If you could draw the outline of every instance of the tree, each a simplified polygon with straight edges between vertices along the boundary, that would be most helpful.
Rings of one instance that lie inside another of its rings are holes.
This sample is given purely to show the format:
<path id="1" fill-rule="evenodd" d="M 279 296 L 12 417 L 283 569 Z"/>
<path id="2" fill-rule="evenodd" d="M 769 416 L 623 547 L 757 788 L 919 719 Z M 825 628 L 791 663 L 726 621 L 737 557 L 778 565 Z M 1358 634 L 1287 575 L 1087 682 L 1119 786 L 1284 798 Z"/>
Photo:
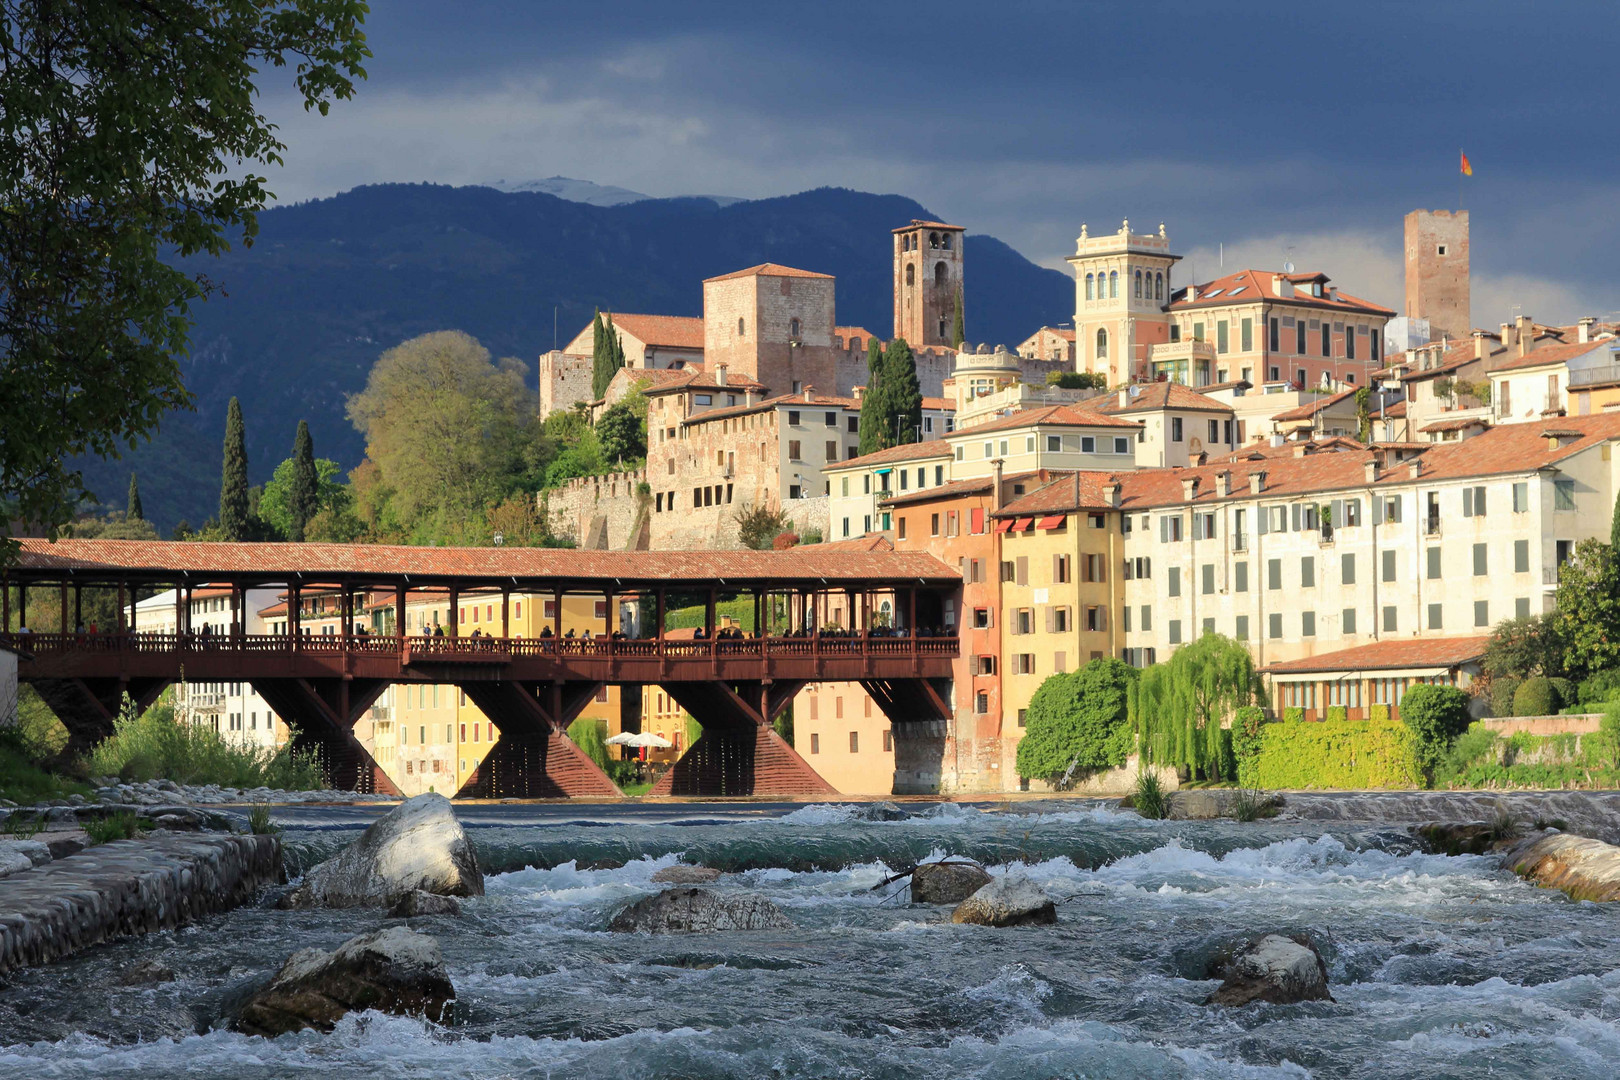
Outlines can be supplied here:
<path id="1" fill-rule="evenodd" d="M 885 351 L 884 366 L 886 389 L 885 408 L 888 413 L 886 430 L 894 433 L 892 446 L 919 442 L 922 425 L 922 396 L 913 352 L 903 338 L 895 338 Z"/>
<path id="2" fill-rule="evenodd" d="M 279 464 L 270 480 L 263 486 L 258 511 L 268 532 L 277 538 L 295 540 L 294 494 L 297 483 L 297 458 L 287 458 Z M 354 517 L 354 493 L 344 484 L 339 464 L 329 459 L 316 459 L 313 463 L 316 479 L 313 506 L 304 519 L 304 539 L 314 539 L 309 534 L 309 524 L 323 511 L 330 511 L 333 515 Z"/>
<path id="3" fill-rule="evenodd" d="M 1562 651 L 1556 620 L 1540 614 L 1502 620 L 1494 627 L 1482 659 L 1482 670 L 1493 680 L 1510 679 L 1521 680 L 1538 674 L 1557 675 L 1563 672 Z"/>
<path id="4" fill-rule="evenodd" d="M 135 473 L 131 472 L 127 499 L 126 520 L 144 520 L 144 514 Z"/>
<path id="5" fill-rule="evenodd" d="M 621 340 L 613 325 L 611 312 L 604 323 L 598 311 L 597 321 L 593 329 L 593 361 L 592 380 L 593 398 L 599 400 L 604 397 L 617 371 L 624 366 L 624 354 Z"/>
<path id="6" fill-rule="evenodd" d="M 240 541 L 249 539 L 251 535 L 247 453 L 245 443 L 245 426 L 239 401 L 234 395 L 230 400 L 228 408 L 219 509 L 219 527 L 223 540 Z"/>
<path id="7" fill-rule="evenodd" d="M 603 458 L 610 464 L 621 464 L 646 458 L 646 417 L 637 415 L 633 406 L 627 402 L 619 402 L 604 411 L 596 425 L 596 432 Z"/>
<path id="8" fill-rule="evenodd" d="M 1358 425 L 1358 440 L 1369 443 L 1371 435 L 1371 428 L 1370 405 L 1371 391 L 1369 387 L 1363 386 L 1356 391 L 1354 396 Z"/>
<path id="9" fill-rule="evenodd" d="M 952 348 L 959 350 L 965 340 L 964 315 L 964 298 L 962 289 L 959 287 L 956 294 L 953 310 L 951 337 Z"/>
<path id="10" fill-rule="evenodd" d="M 1031 698 L 1026 715 L 1026 730 L 1017 747 L 1016 766 L 1021 777 L 1056 780 L 1072 767 L 1086 771 L 1123 764 L 1133 748 L 1134 732 L 1128 716 L 1130 691 L 1138 672 L 1118 659 L 1106 658 L 1092 661 L 1075 672 L 1054 674 L 1045 679 Z"/>
<path id="11" fill-rule="evenodd" d="M 1620 493 L 1617 493 L 1615 506 L 1612 513 L 1611 524 L 1611 534 L 1610 547 L 1620 552 Z"/>
<path id="12" fill-rule="evenodd" d="M 533 392 L 526 387 L 524 365 L 514 358 L 497 361 L 473 338 L 461 332 L 443 331 L 416 337 L 385 352 L 372 367 L 365 389 L 348 399 L 348 417 L 366 437 L 368 459 L 377 466 L 378 476 L 366 478 L 369 485 L 381 481 L 367 507 L 376 514 L 388 509 L 383 532 L 401 531 L 408 540 L 430 542 L 482 535 L 486 508 L 511 493 L 526 470 L 525 447 L 532 439 L 537 418 Z"/>
<path id="13" fill-rule="evenodd" d="M 1561 566 L 1554 619 L 1557 636 L 1562 646 L 1563 672 L 1579 677 L 1620 663 L 1620 562 L 1613 547 L 1601 541 L 1590 538 L 1577 542 L 1573 559 Z"/>
<path id="14" fill-rule="evenodd" d="M 885 414 L 883 378 L 884 354 L 882 347 L 876 337 L 868 340 L 867 361 L 868 379 L 863 393 L 859 421 L 858 451 L 861 456 L 883 449 L 893 443 L 886 441 L 893 428 L 885 428 L 884 420 Z"/>
<path id="15" fill-rule="evenodd" d="M 776 537 L 791 528 L 792 523 L 785 511 L 762 504 L 741 509 L 733 517 L 738 526 L 739 540 L 745 547 L 756 550 L 768 550 L 772 548 Z"/>
<path id="16" fill-rule="evenodd" d="M 360 28 L 366 6 L 358 0 L 288 0 L 276 3 L 225 3 L 220 0 L 62 0 L 47 4 L 2 0 L 0 14 L 0 205 L 0 323 L 6 391 L 0 398 L 0 517 L 51 530 L 68 522 L 89 493 L 73 460 L 86 454 L 111 458 L 151 433 L 164 413 L 193 402 L 181 381 L 180 360 L 188 350 L 192 304 L 207 298 L 217 286 L 176 259 L 221 254 L 236 231 L 250 244 L 257 231 L 256 215 L 270 197 L 258 170 L 280 164 L 285 148 L 258 106 L 270 87 L 259 72 L 293 63 L 295 88 L 305 107 L 325 114 L 332 101 L 350 98 L 368 52 Z"/>
<path id="17" fill-rule="evenodd" d="M 1415 763 L 1424 778 L 1425 786 L 1432 785 L 1435 767 L 1439 764 L 1452 741 L 1466 730 L 1470 721 L 1467 695 L 1455 687 L 1426 684 L 1418 684 L 1407 688 L 1399 704 L 1401 720 L 1413 732 Z"/>
<path id="18" fill-rule="evenodd" d="M 293 450 L 290 488 L 287 494 L 288 527 L 285 534 L 294 542 L 304 542 L 308 522 L 318 513 L 321 507 L 320 479 L 314 455 L 312 438 L 306 421 L 300 420 L 297 428 Z M 337 468 L 333 462 L 333 474 Z"/>
<path id="19" fill-rule="evenodd" d="M 1249 650 L 1241 643 L 1219 634 L 1206 633 L 1197 640 L 1178 649 L 1168 661 L 1145 668 L 1136 686 L 1132 715 L 1140 740 L 1143 760 L 1166 765 L 1185 766 L 1216 779 L 1223 774 L 1221 724 L 1237 710 L 1264 700 Z"/>

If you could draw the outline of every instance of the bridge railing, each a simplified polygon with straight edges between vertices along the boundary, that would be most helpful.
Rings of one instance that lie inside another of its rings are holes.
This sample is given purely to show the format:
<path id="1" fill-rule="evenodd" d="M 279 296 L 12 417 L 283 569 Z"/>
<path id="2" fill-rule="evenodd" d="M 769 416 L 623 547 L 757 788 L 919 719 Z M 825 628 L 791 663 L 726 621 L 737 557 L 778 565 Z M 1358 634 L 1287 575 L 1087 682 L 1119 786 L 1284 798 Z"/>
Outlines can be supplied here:
<path id="1" fill-rule="evenodd" d="M 261 655 L 297 652 L 320 655 L 400 656 L 403 662 L 468 662 L 505 663 L 517 658 L 695 660 L 862 657 L 902 658 L 912 656 L 955 657 L 960 644 L 957 636 L 891 636 L 831 635 L 695 639 L 691 638 L 529 637 L 398 637 L 374 635 L 250 635 L 155 632 L 120 633 L 54 633 L 0 634 L 0 641 L 22 652 L 39 655 L 132 653 L 142 655 L 243 653 Z"/>

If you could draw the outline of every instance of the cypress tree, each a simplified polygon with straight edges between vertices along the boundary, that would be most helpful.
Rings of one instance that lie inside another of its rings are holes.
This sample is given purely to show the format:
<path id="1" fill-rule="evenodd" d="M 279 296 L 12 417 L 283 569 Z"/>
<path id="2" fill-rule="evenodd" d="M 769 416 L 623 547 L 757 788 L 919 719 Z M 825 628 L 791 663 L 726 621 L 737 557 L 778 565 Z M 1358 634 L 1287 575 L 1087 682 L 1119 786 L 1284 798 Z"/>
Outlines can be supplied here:
<path id="1" fill-rule="evenodd" d="M 959 350 L 965 340 L 964 307 L 964 298 L 962 290 L 959 288 L 956 295 L 953 316 L 951 336 L 952 348 Z"/>
<path id="2" fill-rule="evenodd" d="M 128 492 L 126 519 L 131 521 L 144 519 L 144 514 L 135 473 L 132 472 Z"/>
<path id="3" fill-rule="evenodd" d="M 293 477 L 288 499 L 291 522 L 291 541 L 304 542 L 306 527 L 310 519 L 314 517 L 319 508 L 318 477 L 314 456 L 312 438 L 306 421 L 301 420 L 298 424 L 293 451 Z"/>
<path id="4" fill-rule="evenodd" d="M 922 423 L 922 396 L 913 352 L 904 338 L 897 338 L 889 344 L 884 360 L 886 386 L 884 406 L 887 413 L 886 424 L 891 444 L 909 444 L 919 441 Z"/>
<path id="5" fill-rule="evenodd" d="M 1620 494 L 1617 494 L 1616 502 L 1611 522 L 1611 544 L 1620 554 Z"/>
<path id="6" fill-rule="evenodd" d="M 867 383 L 863 392 L 859 423 L 858 452 L 863 455 L 892 446 L 892 426 L 885 428 L 885 411 L 883 397 L 883 371 L 885 355 L 877 338 L 870 338 L 868 344 L 867 360 L 868 376 Z"/>
<path id="7" fill-rule="evenodd" d="M 611 356 L 607 348 L 605 332 L 600 310 L 597 310 L 593 326 L 593 352 L 592 383 L 593 399 L 601 399 L 611 378 Z"/>
<path id="8" fill-rule="evenodd" d="M 229 401 L 219 512 L 219 525 L 223 540 L 238 541 L 248 538 L 250 530 L 250 514 L 247 471 L 248 465 L 245 443 L 245 427 L 238 398 L 234 396 Z"/>

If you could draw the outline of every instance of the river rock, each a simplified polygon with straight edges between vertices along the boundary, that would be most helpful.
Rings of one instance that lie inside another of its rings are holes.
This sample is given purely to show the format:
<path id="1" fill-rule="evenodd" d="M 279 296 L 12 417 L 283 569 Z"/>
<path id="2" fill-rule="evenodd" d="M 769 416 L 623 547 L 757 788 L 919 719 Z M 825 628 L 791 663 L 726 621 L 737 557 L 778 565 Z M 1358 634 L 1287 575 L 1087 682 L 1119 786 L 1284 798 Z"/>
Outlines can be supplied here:
<path id="1" fill-rule="evenodd" d="M 125 969 L 118 978 L 119 985 L 129 987 L 148 986 L 175 981 L 176 975 L 172 969 L 153 961 L 148 962 Z"/>
<path id="2" fill-rule="evenodd" d="M 234 1027 L 244 1033 L 271 1037 L 305 1028 L 329 1031 L 349 1011 L 371 1009 L 392 1014 L 423 1015 L 436 1022 L 444 1021 L 455 993 L 446 972 L 438 941 L 400 926 L 395 926 L 351 939 L 332 952 L 309 948 L 292 954 L 266 987 L 252 997 L 237 1016 Z"/>
<path id="3" fill-rule="evenodd" d="M 892 802 L 886 801 L 881 801 L 868 804 L 861 809 L 857 815 L 860 819 L 870 821 L 897 821 L 910 819 L 913 815 Z"/>
<path id="4" fill-rule="evenodd" d="M 1468 822 L 1429 822 L 1412 827 L 1413 834 L 1426 851 L 1432 854 L 1455 856 L 1468 854 L 1479 855 L 1491 851 L 1501 837 L 1501 832 L 1498 826 L 1491 822 L 1472 821 Z"/>
<path id="5" fill-rule="evenodd" d="M 714 881 L 720 877 L 720 871 L 712 868 L 682 864 L 676 864 L 661 869 L 654 873 L 650 880 L 655 883 L 686 885 L 706 884 Z"/>
<path id="6" fill-rule="evenodd" d="M 1204 1003 L 1234 1006 L 1241 1006 L 1257 1000 L 1277 1004 L 1289 1004 L 1313 1000 L 1333 1000 L 1328 991 L 1326 967 L 1315 947 L 1307 940 L 1301 941 L 1275 934 L 1266 934 L 1246 946 L 1222 965 L 1217 973 L 1225 981 Z"/>
<path id="7" fill-rule="evenodd" d="M 725 895 L 705 889 L 676 887 L 668 889 L 638 901 L 619 911 L 609 924 L 609 931 L 624 933 L 701 933 L 745 930 L 790 929 L 793 925 L 776 905 L 765 898 L 753 895 Z"/>
<path id="8" fill-rule="evenodd" d="M 1620 900 L 1620 848 L 1600 841 L 1556 832 L 1547 832 L 1528 837 L 1510 850 L 1504 860 L 1506 867 L 1539 885 L 1560 889 L 1575 900 L 1604 901 Z"/>
<path id="9" fill-rule="evenodd" d="M 1236 804 L 1240 798 L 1247 798 L 1257 803 L 1260 817 L 1273 817 L 1285 803 L 1281 797 L 1271 793 L 1228 789 L 1194 789 L 1172 792 L 1169 797 L 1169 818 L 1173 820 L 1209 820 L 1236 817 Z"/>
<path id="10" fill-rule="evenodd" d="M 978 864 L 964 859 L 920 864 L 914 870 L 911 877 L 911 899 L 915 904 L 959 904 L 992 882 L 992 877 Z"/>
<path id="11" fill-rule="evenodd" d="M 473 851 L 447 797 L 431 792 L 407 800 L 367 828 L 360 838 L 340 854 L 310 870 L 302 883 L 281 900 L 281 907 L 341 907 L 390 905 L 403 894 L 417 890 L 447 896 L 483 896 L 483 879 Z"/>
<path id="12" fill-rule="evenodd" d="M 993 879 L 957 906 L 952 914 L 952 923 L 1002 927 L 1056 923 L 1055 903 L 1042 889 L 1020 873 Z"/>
<path id="13" fill-rule="evenodd" d="M 37 840 L 27 839 L 0 840 L 0 877 L 28 870 L 52 861 L 52 853 L 48 845 Z"/>
<path id="14" fill-rule="evenodd" d="M 412 890 L 398 898 L 389 910 L 388 915 L 395 918 L 405 918 L 436 915 L 460 915 L 462 910 L 459 901 L 454 897 L 430 893 L 420 890 Z"/>

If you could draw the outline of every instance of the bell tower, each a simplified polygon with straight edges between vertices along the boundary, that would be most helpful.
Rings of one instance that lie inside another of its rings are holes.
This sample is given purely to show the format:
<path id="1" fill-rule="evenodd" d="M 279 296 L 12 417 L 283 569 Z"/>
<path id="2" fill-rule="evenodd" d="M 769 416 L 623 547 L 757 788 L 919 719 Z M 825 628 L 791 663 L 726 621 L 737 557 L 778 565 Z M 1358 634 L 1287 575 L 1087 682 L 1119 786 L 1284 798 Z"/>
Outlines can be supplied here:
<path id="1" fill-rule="evenodd" d="M 894 307 L 893 336 L 903 338 L 914 348 L 955 348 L 952 332 L 957 309 L 963 297 L 963 228 L 938 222 L 913 220 L 909 225 L 893 230 L 894 273 L 893 286 Z"/>
<path id="2" fill-rule="evenodd" d="M 1076 254 L 1067 258 L 1074 271 L 1076 292 L 1075 317 L 1077 371 L 1106 374 L 1110 386 L 1121 386 L 1151 371 L 1148 361 L 1153 346 L 1169 342 L 1169 317 L 1166 311 L 1170 297 L 1171 270 L 1180 257 L 1171 253 L 1165 226 L 1161 223 L 1157 233 L 1133 234 L 1127 218 L 1117 232 L 1093 236 L 1084 224 L 1076 244 Z"/>

